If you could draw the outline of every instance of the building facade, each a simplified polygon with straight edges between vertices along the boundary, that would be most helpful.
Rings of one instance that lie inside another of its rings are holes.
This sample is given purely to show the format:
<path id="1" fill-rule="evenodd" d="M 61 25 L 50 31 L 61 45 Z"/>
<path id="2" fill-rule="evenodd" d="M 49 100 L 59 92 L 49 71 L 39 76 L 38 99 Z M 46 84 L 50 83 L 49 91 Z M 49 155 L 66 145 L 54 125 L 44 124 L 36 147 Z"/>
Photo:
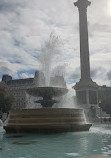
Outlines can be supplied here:
<path id="1" fill-rule="evenodd" d="M 26 98 L 27 93 L 27 89 L 37 86 L 44 86 L 45 84 L 45 79 L 43 74 L 37 71 L 38 72 L 35 72 L 34 78 L 18 79 L 14 80 L 13 81 L 12 76 L 7 75 L 3 75 L 1 83 L 5 85 L 7 87 L 7 91 L 11 94 L 13 95 L 14 99 L 13 108 L 18 109 L 26 108 L 27 106 L 27 96 Z M 50 82 L 51 86 L 59 86 L 66 87 L 66 82 L 64 81 L 64 77 L 62 76 L 54 76 L 56 77 L 51 77 L 51 78 Z M 40 81 L 40 79 L 39 79 L 39 75 L 42 76 Z"/>

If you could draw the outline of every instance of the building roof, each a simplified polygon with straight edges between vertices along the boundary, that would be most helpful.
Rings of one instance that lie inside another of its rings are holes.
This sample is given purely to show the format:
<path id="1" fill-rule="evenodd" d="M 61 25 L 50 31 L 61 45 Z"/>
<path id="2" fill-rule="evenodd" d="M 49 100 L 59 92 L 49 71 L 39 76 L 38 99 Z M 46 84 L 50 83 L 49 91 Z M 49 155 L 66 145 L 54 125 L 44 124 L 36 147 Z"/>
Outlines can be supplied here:
<path id="1" fill-rule="evenodd" d="M 7 85 L 15 85 L 15 84 L 19 85 L 24 84 L 22 85 L 28 84 L 32 84 L 33 82 L 33 78 L 25 78 L 27 79 L 23 79 L 11 80 L 7 82 Z"/>

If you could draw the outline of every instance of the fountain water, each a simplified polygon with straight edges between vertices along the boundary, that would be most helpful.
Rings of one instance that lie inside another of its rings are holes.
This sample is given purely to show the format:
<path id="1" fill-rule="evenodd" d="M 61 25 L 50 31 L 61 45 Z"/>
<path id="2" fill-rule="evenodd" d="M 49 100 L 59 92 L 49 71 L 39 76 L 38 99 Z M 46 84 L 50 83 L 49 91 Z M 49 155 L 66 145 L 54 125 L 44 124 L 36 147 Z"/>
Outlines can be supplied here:
<path id="1" fill-rule="evenodd" d="M 51 72 L 51 67 L 52 57 L 51 53 L 55 52 L 55 47 L 57 47 L 58 41 L 58 37 L 57 37 L 52 34 L 51 33 L 50 39 L 46 47 L 47 48 L 42 49 L 42 69 L 43 71 L 45 84 L 42 85 L 44 86 L 36 86 L 32 88 L 27 89 L 27 93 L 32 96 L 38 97 L 42 97 L 42 100 L 40 99 L 35 102 L 42 104 L 42 108 L 36 109 L 29 109 L 15 110 L 11 111 L 8 123 L 4 128 L 8 134 L 8 132 L 37 132 L 41 133 L 42 132 L 46 133 L 57 132 L 80 131 L 85 131 L 90 129 L 91 124 L 86 124 L 84 118 L 84 114 L 83 109 L 63 108 L 52 108 L 53 105 L 59 101 L 55 98 L 65 95 L 68 91 L 69 90 L 65 87 L 57 86 L 50 86 Z"/>
<path id="2" fill-rule="evenodd" d="M 43 107 L 52 107 L 54 103 L 57 103 L 58 101 L 52 98 L 55 97 L 59 97 L 66 94 L 68 91 L 66 87 L 65 88 L 61 86 L 56 85 L 56 87 L 51 84 L 51 76 L 52 62 L 53 56 L 56 51 L 57 51 L 58 47 L 60 47 L 61 43 L 58 36 L 55 36 L 52 32 L 50 36 L 50 37 L 45 47 L 42 47 L 41 52 L 41 59 L 40 57 L 41 65 L 41 73 L 39 73 L 39 86 L 31 88 L 28 89 L 27 92 L 29 94 L 32 96 L 38 97 L 42 97 L 43 98 L 42 100 L 40 99 L 36 101 L 36 103 L 40 103 L 42 106 Z M 43 78 L 44 78 L 44 83 L 41 85 Z"/>
<path id="3" fill-rule="evenodd" d="M 41 62 L 41 71 L 43 72 L 45 79 L 45 86 L 50 86 L 51 71 L 52 65 L 52 59 L 55 51 L 59 43 L 59 41 L 58 37 L 56 37 L 52 32 L 50 36 L 50 37 L 48 42 L 47 42 L 45 47 L 42 47 L 41 54 L 41 60 L 40 58 Z"/>

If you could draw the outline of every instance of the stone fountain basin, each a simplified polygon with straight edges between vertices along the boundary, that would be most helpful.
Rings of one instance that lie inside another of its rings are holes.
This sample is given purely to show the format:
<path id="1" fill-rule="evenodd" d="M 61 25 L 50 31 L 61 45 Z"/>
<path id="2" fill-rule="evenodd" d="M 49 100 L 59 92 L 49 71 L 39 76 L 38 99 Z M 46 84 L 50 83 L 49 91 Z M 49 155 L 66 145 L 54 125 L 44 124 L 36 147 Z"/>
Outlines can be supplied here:
<path id="1" fill-rule="evenodd" d="M 4 126 L 4 130 L 5 129 L 7 133 L 28 133 L 26 132 L 33 133 L 51 133 L 68 132 L 87 131 L 88 131 L 92 124 L 88 123 L 85 122 L 84 112 L 83 109 L 63 108 L 41 108 L 39 109 L 31 109 L 13 110 L 10 113 L 10 114 L 7 125 Z"/>
<path id="2" fill-rule="evenodd" d="M 31 88 L 27 89 L 27 93 L 30 95 L 37 97 L 37 96 L 40 97 L 47 98 L 58 97 L 64 95 L 68 92 L 68 89 L 67 88 L 57 87 L 33 87 L 35 88 Z"/>

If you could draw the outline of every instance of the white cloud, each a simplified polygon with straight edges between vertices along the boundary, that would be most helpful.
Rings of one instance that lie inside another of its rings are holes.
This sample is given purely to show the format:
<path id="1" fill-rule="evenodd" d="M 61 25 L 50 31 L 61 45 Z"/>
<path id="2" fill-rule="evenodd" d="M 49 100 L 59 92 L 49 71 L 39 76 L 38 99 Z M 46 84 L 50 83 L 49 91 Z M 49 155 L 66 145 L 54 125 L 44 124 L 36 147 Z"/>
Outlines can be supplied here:
<path id="1" fill-rule="evenodd" d="M 25 73 L 21 73 L 20 77 L 21 75 L 21 78 L 33 78 L 34 76 L 34 74 Z"/>
<path id="2" fill-rule="evenodd" d="M 8 0 L 3 0 L 5 1 L 0 1 L 0 38 L 1 36 L 0 45 L 0 73 L 9 73 L 14 77 L 18 77 L 18 72 L 22 71 L 26 71 L 39 68 L 39 60 L 41 45 L 44 45 L 50 34 L 54 30 L 61 38 L 63 45 L 63 49 L 54 59 L 53 67 L 66 64 L 66 81 L 69 82 L 76 80 L 79 80 L 80 75 L 80 71 L 79 69 L 80 65 L 79 52 L 79 29 L 78 10 L 73 4 L 74 0 L 55 0 L 31 0 L 33 1 L 25 0 L 10 0 L 10 4 Z M 92 5 L 88 9 L 89 38 L 90 50 L 91 70 L 92 70 L 95 75 L 93 78 L 99 84 L 105 84 L 109 85 L 111 84 L 107 74 L 111 71 L 111 46 L 110 42 L 111 36 L 111 11 L 110 7 L 111 2 L 108 0 L 92 0 Z M 31 75 L 27 73 L 21 73 L 21 77 L 27 77 Z"/>

